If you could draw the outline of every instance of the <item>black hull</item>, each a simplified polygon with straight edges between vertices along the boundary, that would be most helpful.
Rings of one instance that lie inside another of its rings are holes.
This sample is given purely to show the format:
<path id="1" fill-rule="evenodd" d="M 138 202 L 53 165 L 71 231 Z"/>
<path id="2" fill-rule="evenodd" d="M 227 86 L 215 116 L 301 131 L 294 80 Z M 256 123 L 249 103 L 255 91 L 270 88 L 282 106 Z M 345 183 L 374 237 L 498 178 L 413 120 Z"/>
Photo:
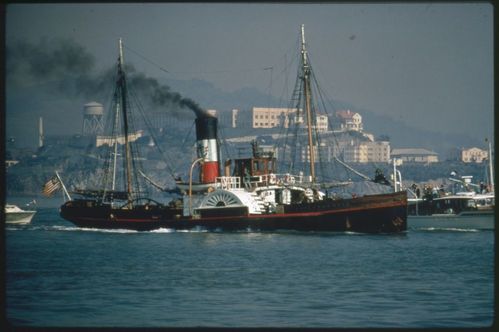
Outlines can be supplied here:
<path id="1" fill-rule="evenodd" d="M 255 215 L 247 215 L 203 216 L 197 219 L 193 218 L 181 217 L 181 210 L 167 207 L 162 208 L 122 210 L 112 209 L 108 206 L 91 207 L 69 201 L 61 207 L 61 216 L 80 227 L 108 229 L 128 229 L 140 231 L 147 231 L 162 228 L 178 230 L 188 230 L 198 228 L 210 230 L 235 231 L 240 230 L 269 231 L 283 230 L 344 232 L 348 231 L 366 233 L 395 233 L 405 231 L 407 227 L 407 201 L 405 192 L 379 195 L 340 200 L 327 200 L 313 203 L 285 206 L 282 213 Z"/>

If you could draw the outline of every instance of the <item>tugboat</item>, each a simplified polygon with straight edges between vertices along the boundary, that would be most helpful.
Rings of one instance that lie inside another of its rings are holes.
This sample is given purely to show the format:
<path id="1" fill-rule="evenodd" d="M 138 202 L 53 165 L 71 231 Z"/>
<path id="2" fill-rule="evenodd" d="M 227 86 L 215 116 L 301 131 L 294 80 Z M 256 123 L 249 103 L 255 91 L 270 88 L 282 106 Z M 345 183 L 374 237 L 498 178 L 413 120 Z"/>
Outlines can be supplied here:
<path id="1" fill-rule="evenodd" d="M 206 112 L 196 112 L 197 159 L 191 165 L 189 182 L 178 182 L 177 187 L 183 194 L 181 199 L 173 200 L 164 205 L 154 200 L 142 197 L 139 190 L 132 188 L 136 181 L 131 180 L 137 171 L 133 170 L 131 142 L 127 141 L 126 79 L 123 63 L 123 53 L 120 39 L 120 53 L 118 66 L 117 95 L 118 107 L 121 111 L 125 138 L 124 147 L 127 183 L 124 191 L 118 192 L 114 188 L 95 191 L 81 191 L 84 197 L 70 200 L 62 205 L 60 211 L 62 217 L 80 227 L 146 230 L 165 228 L 177 230 L 201 229 L 228 231 L 250 230 L 259 231 L 293 230 L 300 231 L 321 231 L 379 233 L 395 233 L 405 231 L 407 226 L 407 191 L 347 198 L 331 198 L 321 191 L 321 186 L 316 179 L 314 165 L 314 145 L 312 141 L 312 126 L 308 125 L 310 176 L 276 173 L 276 159 L 273 153 L 263 152 L 254 141 L 252 157 L 225 161 L 223 176 L 220 170 L 220 157 L 217 133 L 218 119 Z M 310 69 L 305 46 L 304 28 L 302 24 L 301 33 L 301 61 L 304 101 L 308 124 L 312 124 L 311 115 Z M 199 182 L 193 182 L 192 175 L 194 167 L 200 165 Z"/>

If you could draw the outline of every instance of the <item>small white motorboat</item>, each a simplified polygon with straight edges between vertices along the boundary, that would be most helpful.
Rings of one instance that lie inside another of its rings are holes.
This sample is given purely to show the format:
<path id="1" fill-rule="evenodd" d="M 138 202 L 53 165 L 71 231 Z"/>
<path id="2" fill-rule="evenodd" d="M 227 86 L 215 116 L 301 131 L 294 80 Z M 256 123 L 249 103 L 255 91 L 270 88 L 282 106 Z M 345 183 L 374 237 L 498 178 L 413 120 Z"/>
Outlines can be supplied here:
<path id="1" fill-rule="evenodd" d="M 32 219 L 36 212 L 37 211 L 31 210 L 24 210 L 15 205 L 11 204 L 6 204 L 5 209 L 6 223 L 13 224 L 26 224 L 30 223 Z"/>

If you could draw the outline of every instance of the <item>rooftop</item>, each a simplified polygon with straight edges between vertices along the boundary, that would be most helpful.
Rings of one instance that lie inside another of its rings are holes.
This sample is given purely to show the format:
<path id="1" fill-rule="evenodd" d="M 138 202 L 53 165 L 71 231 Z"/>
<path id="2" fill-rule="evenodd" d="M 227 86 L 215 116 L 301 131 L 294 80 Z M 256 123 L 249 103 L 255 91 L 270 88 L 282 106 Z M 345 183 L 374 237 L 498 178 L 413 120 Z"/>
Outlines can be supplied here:
<path id="1" fill-rule="evenodd" d="M 411 155 L 415 156 L 428 155 L 438 155 L 438 153 L 426 149 L 420 148 L 401 148 L 397 149 L 396 148 L 392 149 L 391 154 L 392 156 L 401 155 Z"/>
<path id="2" fill-rule="evenodd" d="M 356 113 L 349 110 L 338 110 L 340 111 L 336 111 L 336 117 L 342 118 L 345 119 L 351 119 Z"/>

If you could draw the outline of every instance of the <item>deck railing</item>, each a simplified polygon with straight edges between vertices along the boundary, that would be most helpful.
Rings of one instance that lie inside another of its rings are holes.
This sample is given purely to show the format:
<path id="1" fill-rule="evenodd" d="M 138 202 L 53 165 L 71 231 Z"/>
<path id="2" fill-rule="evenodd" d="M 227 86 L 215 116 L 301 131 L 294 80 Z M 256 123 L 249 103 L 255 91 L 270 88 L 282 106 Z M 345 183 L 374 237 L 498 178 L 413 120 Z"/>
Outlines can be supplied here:
<path id="1" fill-rule="evenodd" d="M 253 188 L 264 186 L 275 185 L 288 185 L 301 184 L 305 183 L 306 176 L 300 175 L 293 175 L 289 173 L 281 174 L 275 174 L 271 173 L 271 174 L 260 175 L 256 176 L 252 176 L 247 179 L 243 179 L 243 184 L 246 189 Z M 242 188 L 241 183 L 241 178 L 232 176 L 224 176 L 216 178 L 216 187 L 222 189 L 238 189 Z"/>

